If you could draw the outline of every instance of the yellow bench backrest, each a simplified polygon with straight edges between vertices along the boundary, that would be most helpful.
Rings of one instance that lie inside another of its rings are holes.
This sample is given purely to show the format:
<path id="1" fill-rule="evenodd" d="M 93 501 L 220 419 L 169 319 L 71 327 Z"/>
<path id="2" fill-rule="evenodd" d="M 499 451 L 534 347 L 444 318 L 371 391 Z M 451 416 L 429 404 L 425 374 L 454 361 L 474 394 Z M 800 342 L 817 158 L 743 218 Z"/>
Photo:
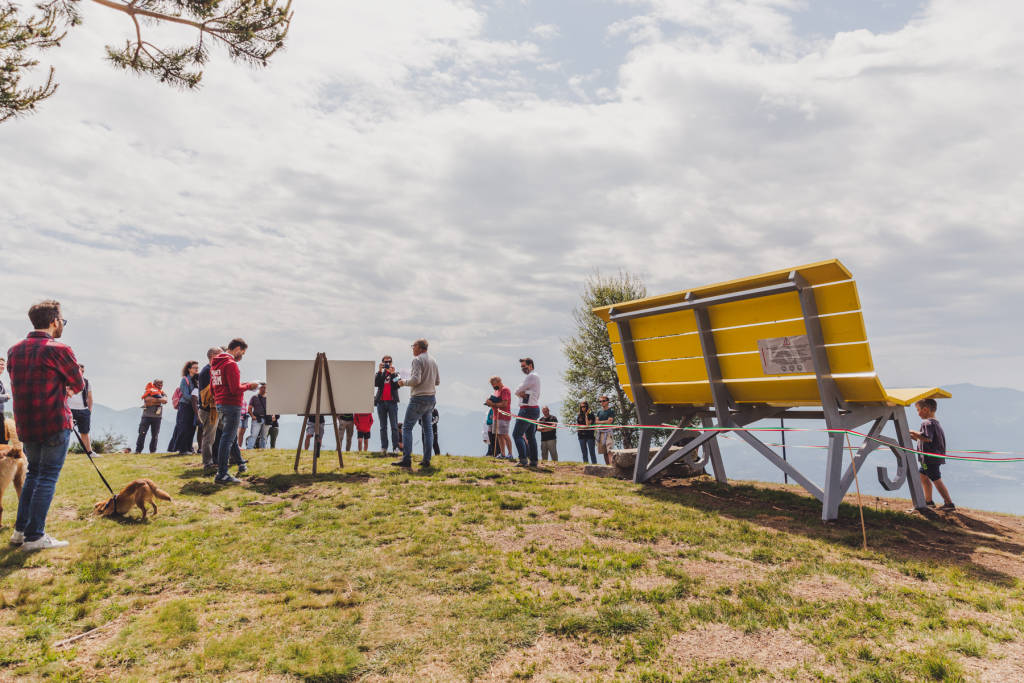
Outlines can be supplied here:
<path id="1" fill-rule="evenodd" d="M 617 314 L 696 299 L 743 291 L 786 282 L 794 269 L 813 287 L 832 375 L 846 402 L 886 402 L 887 396 L 875 373 L 855 283 L 846 267 L 834 260 L 670 294 L 614 305 Z M 813 370 L 805 374 L 765 375 L 757 340 L 807 334 L 798 293 L 788 292 L 709 306 L 708 310 L 723 379 L 734 400 L 740 403 L 764 403 L 780 405 L 817 405 L 821 400 Z M 631 319 L 630 330 L 643 384 L 652 403 L 710 405 L 712 397 L 694 311 L 688 310 Z M 620 384 L 633 400 L 617 323 L 607 323 Z M 611 306 L 594 310 L 607 322 Z"/>

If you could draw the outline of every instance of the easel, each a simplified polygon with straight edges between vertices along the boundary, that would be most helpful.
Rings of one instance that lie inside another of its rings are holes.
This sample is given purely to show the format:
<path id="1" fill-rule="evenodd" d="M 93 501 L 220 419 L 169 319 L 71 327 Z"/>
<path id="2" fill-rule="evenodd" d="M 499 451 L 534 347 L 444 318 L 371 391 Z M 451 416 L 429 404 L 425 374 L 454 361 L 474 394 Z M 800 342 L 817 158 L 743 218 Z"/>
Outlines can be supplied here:
<path id="1" fill-rule="evenodd" d="M 342 452 L 340 447 L 341 441 L 336 418 L 338 414 L 335 408 L 330 372 L 325 353 L 319 352 L 316 357 L 304 416 L 307 424 L 312 424 L 314 444 L 313 452 L 312 473 L 317 474 L 317 465 L 320 454 L 323 434 L 316 434 L 320 429 L 320 417 L 329 413 L 321 413 L 321 406 L 322 386 L 326 380 L 328 406 L 336 439 L 336 444 L 339 463 L 339 467 L 344 467 Z M 298 445 L 296 452 L 293 471 L 297 473 L 301 454 L 305 429 L 300 429 Z M 310 413 L 314 408 L 313 404 L 314 392 L 316 401 L 315 408 L 315 413 Z"/>

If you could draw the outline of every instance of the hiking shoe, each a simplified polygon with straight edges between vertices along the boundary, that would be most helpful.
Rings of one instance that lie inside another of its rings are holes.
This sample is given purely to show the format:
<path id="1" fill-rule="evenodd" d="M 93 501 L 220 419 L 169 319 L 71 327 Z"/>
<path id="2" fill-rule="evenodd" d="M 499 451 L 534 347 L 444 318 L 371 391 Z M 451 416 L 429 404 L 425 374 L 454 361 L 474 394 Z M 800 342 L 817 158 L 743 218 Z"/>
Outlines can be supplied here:
<path id="1" fill-rule="evenodd" d="M 248 468 L 246 464 L 240 464 L 238 467 L 237 474 L 242 475 L 240 474 L 244 474 L 248 472 Z"/>
<path id="2" fill-rule="evenodd" d="M 411 461 L 399 460 L 389 463 L 393 466 L 407 468 L 411 468 L 412 464 Z"/>
<path id="3" fill-rule="evenodd" d="M 420 461 L 417 465 L 421 468 L 430 468 L 432 464 L 428 461 Z"/>
<path id="4" fill-rule="evenodd" d="M 926 502 L 926 506 L 931 508 L 935 508 L 936 506 L 935 502 L 931 500 L 927 501 Z"/>
<path id="5" fill-rule="evenodd" d="M 9 542 L 11 546 L 18 546 L 22 545 L 25 541 L 24 537 L 24 533 L 20 531 L 14 531 Z"/>
<path id="6" fill-rule="evenodd" d="M 25 541 L 21 546 L 21 550 L 28 552 L 38 550 L 65 547 L 69 545 L 68 542 L 55 539 L 47 534 L 34 541 Z"/>
<path id="7" fill-rule="evenodd" d="M 229 474 L 225 474 L 227 475 L 215 477 L 214 482 L 216 484 L 226 485 L 229 484 L 238 484 L 242 481 Z"/>
<path id="8" fill-rule="evenodd" d="M 944 511 L 952 511 L 956 510 L 956 506 L 951 502 L 947 502 L 938 509 Z"/>

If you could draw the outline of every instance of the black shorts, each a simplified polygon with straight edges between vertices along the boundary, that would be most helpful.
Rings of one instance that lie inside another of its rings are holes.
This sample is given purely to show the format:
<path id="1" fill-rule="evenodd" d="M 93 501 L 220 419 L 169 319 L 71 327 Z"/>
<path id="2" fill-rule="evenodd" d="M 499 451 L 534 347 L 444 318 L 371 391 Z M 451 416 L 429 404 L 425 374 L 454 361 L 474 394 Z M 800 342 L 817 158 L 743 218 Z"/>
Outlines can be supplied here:
<path id="1" fill-rule="evenodd" d="M 91 411 L 87 409 L 77 410 L 73 408 L 72 413 L 74 422 L 80 433 L 84 435 L 89 434 L 91 426 Z"/>
<path id="2" fill-rule="evenodd" d="M 367 431 L 358 431 L 357 434 L 357 438 L 360 439 L 365 439 L 367 440 L 371 438 L 371 432 Z"/>
<path id="3" fill-rule="evenodd" d="M 919 470 L 920 474 L 924 474 L 933 482 L 941 479 L 941 475 L 940 468 L 944 461 L 939 458 L 927 456 L 922 456 Z"/>

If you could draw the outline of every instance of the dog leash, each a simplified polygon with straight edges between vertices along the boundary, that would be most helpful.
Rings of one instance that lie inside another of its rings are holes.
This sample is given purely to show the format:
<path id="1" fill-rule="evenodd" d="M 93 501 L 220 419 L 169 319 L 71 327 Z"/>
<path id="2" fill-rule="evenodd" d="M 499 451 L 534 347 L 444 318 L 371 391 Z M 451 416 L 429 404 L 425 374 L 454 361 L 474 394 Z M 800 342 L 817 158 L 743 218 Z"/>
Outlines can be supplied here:
<path id="1" fill-rule="evenodd" d="M 94 467 L 102 481 L 111 493 L 116 505 L 116 495 L 95 462 L 89 449 L 86 448 L 80 434 L 76 428 L 72 429 L 80 445 Z"/>

